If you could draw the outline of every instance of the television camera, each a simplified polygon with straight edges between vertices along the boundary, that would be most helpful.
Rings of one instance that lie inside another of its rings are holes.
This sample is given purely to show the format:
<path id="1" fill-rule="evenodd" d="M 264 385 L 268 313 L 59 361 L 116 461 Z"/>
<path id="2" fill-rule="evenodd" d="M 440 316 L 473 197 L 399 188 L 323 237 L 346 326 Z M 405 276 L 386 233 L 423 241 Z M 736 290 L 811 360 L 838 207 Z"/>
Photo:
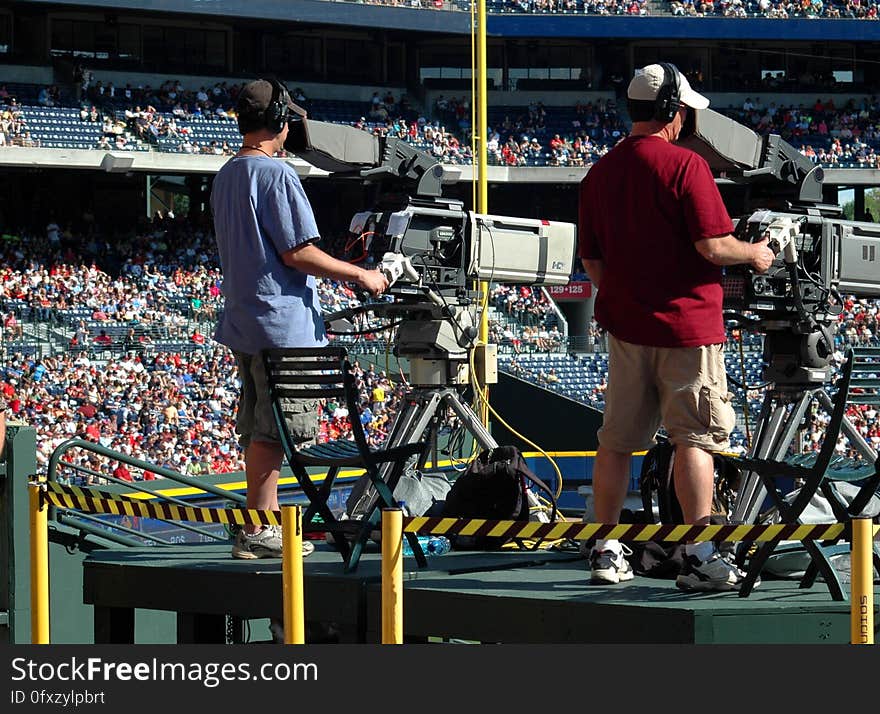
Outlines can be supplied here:
<path id="1" fill-rule="evenodd" d="M 576 230 L 572 223 L 484 214 L 465 210 L 462 201 L 442 196 L 446 173 L 438 159 L 398 138 L 378 137 L 353 127 L 299 118 L 291 123 L 285 148 L 315 166 L 329 172 L 333 178 L 356 179 L 375 187 L 377 196 L 374 207 L 354 214 L 347 235 L 326 242 L 325 250 L 338 259 L 382 270 L 389 282 L 389 302 L 371 302 L 362 309 L 398 321 L 395 354 L 410 358 L 413 383 L 438 384 L 465 382 L 469 352 L 478 334 L 477 318 L 472 312 L 477 298 L 476 281 L 539 285 L 559 285 L 568 283 L 575 262 Z M 338 313 L 331 317 L 344 318 L 352 315 Z"/>
<path id="2" fill-rule="evenodd" d="M 880 296 L 880 224 L 845 220 L 841 206 L 824 202 L 824 171 L 776 134 L 762 137 L 735 121 L 709 109 L 692 111 L 679 143 L 704 157 L 715 173 L 722 192 L 738 197 L 738 203 L 728 198 L 728 209 L 735 218 L 735 236 L 751 243 L 766 237 L 777 258 L 766 274 L 756 274 L 746 265 L 726 267 L 723 282 L 725 315 L 738 327 L 765 333 L 765 380 L 776 383 L 821 384 L 829 378 L 838 318 L 843 306 L 842 295 Z"/>
<path id="3" fill-rule="evenodd" d="M 765 274 L 756 274 L 746 265 L 727 267 L 723 279 L 723 306 L 733 325 L 764 334 L 763 357 L 766 390 L 749 456 L 755 463 L 775 464 L 785 459 L 815 404 L 831 414 L 834 405 L 825 388 L 833 373 L 834 338 L 846 293 L 864 297 L 880 295 L 880 226 L 873 223 L 845 220 L 841 206 L 825 202 L 824 171 L 775 134 L 762 138 L 746 127 L 709 109 L 692 112 L 680 143 L 706 158 L 723 192 L 740 196 L 739 206 L 728 200 L 728 209 L 735 215 L 735 236 L 751 243 L 766 237 L 777 258 Z M 755 523 L 768 494 L 768 488 L 755 470 L 743 473 L 730 521 L 734 523 Z M 839 429 L 864 459 L 871 463 L 878 457 L 844 413 Z M 739 595 L 747 596 L 773 546 L 767 545 L 753 563 Z"/>

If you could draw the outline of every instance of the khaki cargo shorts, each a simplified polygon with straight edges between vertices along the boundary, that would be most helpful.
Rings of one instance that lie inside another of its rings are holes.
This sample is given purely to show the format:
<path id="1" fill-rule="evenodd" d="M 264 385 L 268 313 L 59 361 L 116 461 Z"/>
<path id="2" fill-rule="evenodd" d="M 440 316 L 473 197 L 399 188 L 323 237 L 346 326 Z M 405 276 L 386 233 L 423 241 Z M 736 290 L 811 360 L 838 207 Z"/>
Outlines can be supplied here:
<path id="1" fill-rule="evenodd" d="M 656 432 L 662 424 L 674 444 L 698 447 L 708 451 L 723 451 L 729 449 L 729 435 L 735 425 L 735 416 L 728 393 L 722 344 L 689 348 L 664 348 L 633 345 L 609 336 L 610 349 L 608 378 L 603 425 L 597 434 L 600 445 L 611 450 L 623 453 L 645 450 L 653 445 Z"/>
<path id="2" fill-rule="evenodd" d="M 244 450 L 252 441 L 279 442 L 280 437 L 275 420 L 263 363 L 259 355 L 250 355 L 238 352 L 233 352 L 237 362 L 239 375 L 242 382 L 236 421 L 236 431 L 239 436 L 239 444 Z M 283 408 L 288 415 L 287 424 L 293 441 L 300 446 L 314 442 L 318 429 L 318 399 L 284 400 Z"/>

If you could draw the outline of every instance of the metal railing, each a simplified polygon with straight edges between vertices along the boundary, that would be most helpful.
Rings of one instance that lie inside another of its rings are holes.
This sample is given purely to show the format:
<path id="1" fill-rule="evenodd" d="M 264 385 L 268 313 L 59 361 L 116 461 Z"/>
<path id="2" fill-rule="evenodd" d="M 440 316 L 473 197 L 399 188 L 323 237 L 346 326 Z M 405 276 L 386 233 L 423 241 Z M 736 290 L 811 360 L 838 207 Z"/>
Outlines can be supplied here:
<path id="1" fill-rule="evenodd" d="M 72 452 L 77 451 L 112 460 L 141 471 L 149 471 L 157 476 L 217 497 L 238 506 L 245 504 L 246 498 L 242 494 L 227 490 L 201 480 L 184 475 L 176 471 L 152 464 L 83 439 L 73 438 L 62 443 L 53 451 L 48 462 L 47 481 L 68 484 L 78 479 L 88 484 L 101 481 L 149 496 L 162 502 L 182 506 L 192 505 L 185 501 L 145 487 L 142 482 L 125 480 L 97 471 L 86 465 L 75 463 L 67 457 Z M 74 509 L 59 509 L 54 513 L 60 523 L 112 541 L 121 545 L 139 546 L 145 543 L 127 536 L 132 536 L 161 545 L 173 545 L 174 541 L 138 531 L 120 523 L 115 523 L 109 519 L 86 515 Z M 203 528 L 178 521 L 156 519 L 211 540 L 224 541 L 228 539 L 228 533 L 220 534 Z"/>

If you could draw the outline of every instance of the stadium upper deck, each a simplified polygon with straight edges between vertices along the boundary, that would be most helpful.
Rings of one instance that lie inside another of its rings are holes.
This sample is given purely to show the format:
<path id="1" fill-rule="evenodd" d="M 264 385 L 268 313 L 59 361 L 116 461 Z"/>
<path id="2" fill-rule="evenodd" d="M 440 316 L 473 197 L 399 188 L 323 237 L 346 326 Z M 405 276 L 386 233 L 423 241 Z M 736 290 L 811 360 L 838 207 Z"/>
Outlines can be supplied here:
<path id="1" fill-rule="evenodd" d="M 42 85 L 75 86 L 74 67 L 84 65 L 107 82 L 157 85 L 174 77 L 193 82 L 238 81 L 271 72 L 325 100 L 368 100 L 360 95 L 378 88 L 408 94 L 414 108 L 431 119 L 438 96 L 469 96 L 471 89 L 470 4 L 435 0 L 363 2 L 316 0 L 280 3 L 269 0 L 167 0 L 147 8 L 134 0 L 99 0 L 87 4 L 79 0 L 23 0 L 0 7 L 0 59 L 15 75 L 0 72 L 0 79 Z M 488 55 L 489 109 L 525 107 L 536 101 L 554 108 L 619 96 L 634 68 L 661 59 L 675 62 L 718 107 L 738 108 L 748 96 L 796 109 L 830 97 L 841 107 L 852 99 L 857 107 L 880 92 L 880 43 L 880 23 L 858 20 L 675 17 L 667 0 L 645 0 L 648 17 L 625 14 L 597 17 L 599 3 L 580 0 L 522 0 L 514 7 L 509 0 L 488 0 Z M 161 173 L 214 173 L 223 156 L 162 155 L 148 150 L 108 161 L 93 150 L 72 148 L 60 157 L 59 150 L 17 149 L 0 158 L 3 164 Z M 546 161 L 547 167 L 498 166 L 490 169 L 490 182 L 577 183 L 584 171 Z M 854 169 L 838 183 L 877 185 L 876 169 Z M 694 14 L 706 14 L 720 6 L 715 1 L 692 4 Z M 470 181 L 472 169 L 467 164 L 453 168 L 462 181 Z M 234 131 L 208 138 L 234 145 Z M 321 173 L 297 161 L 301 176 Z M 624 8 L 623 0 L 605 1 L 604 7 Z M 89 147 L 91 138 L 78 131 L 79 144 Z M 467 147 L 469 127 L 458 135 L 462 146 Z M 758 8 L 762 0 L 741 0 Z"/>
<path id="2" fill-rule="evenodd" d="M 500 37 L 655 38 L 750 39 L 869 40 L 880 38 L 880 28 L 871 22 L 847 23 L 849 2 L 827 3 L 828 7 L 840 7 L 840 24 L 826 26 L 815 19 L 826 16 L 787 7 L 793 3 L 765 0 L 763 4 L 785 8 L 786 24 L 781 27 L 776 16 L 768 16 L 760 0 L 744 3 L 744 15 L 723 15 L 723 8 L 737 3 L 683 1 L 681 5 L 695 4 L 697 8 L 693 15 L 675 16 L 673 5 L 646 0 L 646 16 L 628 13 L 630 4 L 612 0 L 578 0 L 535 2 L 531 0 L 487 0 L 487 34 Z M 394 28 L 422 33 L 469 34 L 471 4 L 465 0 L 299 0 L 295 6 L 270 0 L 167 0 L 160 5 L 165 17 L 228 18 L 343 25 L 370 28 Z M 109 12 L 146 10 L 140 0 L 94 0 L 86 4 L 80 0 L 25 0 L 14 4 L 49 7 L 53 10 L 77 7 Z M 721 6 L 719 14 L 726 22 L 702 22 L 702 15 L 715 14 L 702 7 L 708 5 Z M 855 5 L 867 7 L 877 4 L 866 0 Z M 597 15 L 602 16 L 602 22 L 595 22 Z"/>
<path id="3" fill-rule="evenodd" d="M 407 87 L 409 91 L 447 85 L 470 91 L 470 12 L 423 9 L 423 2 L 433 8 L 435 0 L 417 0 L 419 7 L 386 3 L 301 0 L 294 4 L 262 0 L 168 0 L 145 9 L 135 0 L 58 1 L 22 0 L 0 7 L 0 62 L 28 65 L 50 64 L 60 76 L 77 60 L 108 70 L 235 76 L 271 72 L 301 81 Z M 664 0 L 632 0 L 648 11 L 647 17 L 629 15 L 625 0 L 541 0 L 542 4 L 521 0 L 515 8 L 506 0 L 490 0 L 488 8 L 518 10 L 488 15 L 487 79 L 491 89 L 544 91 L 620 88 L 633 68 L 662 57 L 703 78 L 703 88 L 712 91 L 748 91 L 769 71 L 789 77 L 834 75 L 838 91 L 875 92 L 880 86 L 880 24 L 869 20 L 791 17 L 798 12 L 789 0 L 684 0 L 695 16 L 674 16 Z M 789 19 L 696 16 L 734 5 L 737 1 L 745 7 L 788 7 Z M 441 0 L 442 7 L 470 7 L 464 0 Z M 624 14 L 595 16 L 600 6 Z M 844 12 L 857 6 L 849 4 L 825 3 Z M 874 7 L 876 0 L 859 0 L 858 8 Z"/>

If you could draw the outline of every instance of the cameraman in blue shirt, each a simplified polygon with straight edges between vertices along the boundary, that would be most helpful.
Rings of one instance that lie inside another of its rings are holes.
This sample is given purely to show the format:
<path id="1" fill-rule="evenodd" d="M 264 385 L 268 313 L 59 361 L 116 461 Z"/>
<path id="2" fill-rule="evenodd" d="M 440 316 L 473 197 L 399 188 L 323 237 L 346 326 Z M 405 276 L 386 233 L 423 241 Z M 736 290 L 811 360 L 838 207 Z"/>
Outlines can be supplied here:
<path id="1" fill-rule="evenodd" d="M 282 83 L 259 79 L 245 85 L 239 94 L 236 110 L 239 130 L 243 137 L 242 149 L 216 173 L 211 199 L 216 239 L 223 276 L 224 309 L 213 338 L 231 349 L 236 358 L 241 386 L 236 428 L 245 458 L 247 486 L 247 509 L 278 510 L 277 483 L 284 454 L 274 422 L 265 374 L 258 352 L 266 348 L 317 347 L 327 344 L 314 276 L 353 282 L 374 296 L 388 288 L 385 276 L 333 258 L 314 244 L 319 235 L 312 210 L 296 172 L 290 165 L 273 157 L 283 148 L 292 114 L 298 110 Z M 245 526 L 238 534 L 231 552 L 235 558 L 249 559 L 281 556 L 281 533 L 274 527 Z M 292 436 L 302 443 L 314 439 L 317 431 L 317 400 L 305 400 L 295 409 L 300 415 L 290 425 Z M 313 551 L 312 543 L 304 542 L 303 555 Z"/>

